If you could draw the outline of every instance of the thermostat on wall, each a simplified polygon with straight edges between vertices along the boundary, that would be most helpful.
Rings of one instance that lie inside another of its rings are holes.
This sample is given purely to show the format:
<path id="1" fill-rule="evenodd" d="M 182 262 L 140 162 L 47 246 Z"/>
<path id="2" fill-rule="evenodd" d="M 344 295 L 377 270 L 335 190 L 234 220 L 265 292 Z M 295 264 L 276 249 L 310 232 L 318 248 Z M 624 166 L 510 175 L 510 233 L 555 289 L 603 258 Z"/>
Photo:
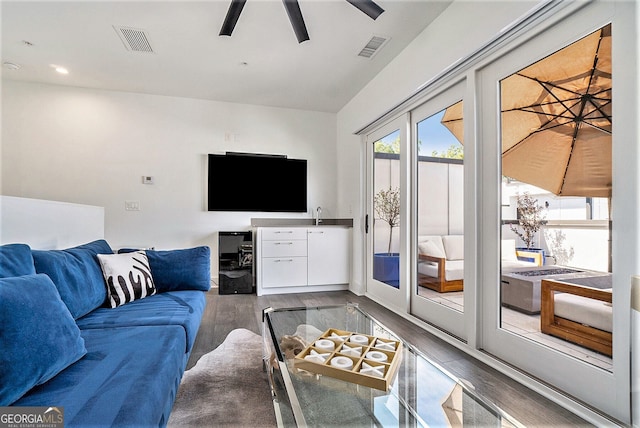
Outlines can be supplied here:
<path id="1" fill-rule="evenodd" d="M 145 184 L 153 184 L 154 182 L 153 176 L 143 176 L 142 179 L 142 183 Z"/>

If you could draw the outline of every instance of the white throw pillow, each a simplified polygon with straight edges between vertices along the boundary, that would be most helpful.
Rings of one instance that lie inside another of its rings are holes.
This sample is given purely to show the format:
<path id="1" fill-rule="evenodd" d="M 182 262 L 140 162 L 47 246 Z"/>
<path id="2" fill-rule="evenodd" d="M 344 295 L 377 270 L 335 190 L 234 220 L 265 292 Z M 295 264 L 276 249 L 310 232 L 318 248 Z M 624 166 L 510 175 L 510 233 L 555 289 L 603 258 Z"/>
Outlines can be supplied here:
<path id="1" fill-rule="evenodd" d="M 445 250 L 447 260 L 464 260 L 464 246 L 463 235 L 447 235 L 442 237 L 442 239 Z"/>
<path id="2" fill-rule="evenodd" d="M 156 294 L 156 288 L 152 277 L 147 255 L 143 250 L 129 253 L 107 255 L 97 254 L 107 286 L 107 295 L 110 306 L 115 308 L 129 302 Z"/>
<path id="3" fill-rule="evenodd" d="M 430 241 L 425 241 L 427 242 L 422 242 L 418 244 L 419 253 L 434 257 L 445 258 L 445 254 L 434 242 Z"/>

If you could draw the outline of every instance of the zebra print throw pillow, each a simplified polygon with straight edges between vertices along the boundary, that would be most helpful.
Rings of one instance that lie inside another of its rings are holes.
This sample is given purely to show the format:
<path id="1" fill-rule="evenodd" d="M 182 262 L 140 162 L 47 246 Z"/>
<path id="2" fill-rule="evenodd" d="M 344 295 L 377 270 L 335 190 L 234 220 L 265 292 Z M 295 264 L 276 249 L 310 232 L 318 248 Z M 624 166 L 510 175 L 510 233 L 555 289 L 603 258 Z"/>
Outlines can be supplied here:
<path id="1" fill-rule="evenodd" d="M 100 262 L 107 287 L 107 300 L 111 308 L 115 308 L 129 302 L 156 294 L 156 288 L 151 273 L 147 256 L 144 250 L 130 253 L 105 255 L 100 253 L 97 256 Z"/>

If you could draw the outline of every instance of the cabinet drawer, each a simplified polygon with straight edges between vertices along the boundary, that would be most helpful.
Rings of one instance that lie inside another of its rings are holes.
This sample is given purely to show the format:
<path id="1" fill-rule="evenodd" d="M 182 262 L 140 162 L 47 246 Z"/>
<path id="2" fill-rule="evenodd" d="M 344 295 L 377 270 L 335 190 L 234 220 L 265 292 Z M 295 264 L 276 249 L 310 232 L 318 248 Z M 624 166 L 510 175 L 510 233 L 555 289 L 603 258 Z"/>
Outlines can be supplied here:
<path id="1" fill-rule="evenodd" d="M 262 252 L 261 257 L 283 257 L 287 256 L 292 257 L 307 257 L 307 240 L 278 240 L 276 241 L 263 241 L 261 248 Z"/>
<path id="2" fill-rule="evenodd" d="M 305 286 L 307 283 L 307 257 L 278 257 L 276 258 L 262 258 L 262 287 L 266 288 L 273 287 L 284 287 Z"/>
<path id="3" fill-rule="evenodd" d="M 306 228 L 264 228 L 262 231 L 262 240 L 307 240 L 307 232 Z"/>

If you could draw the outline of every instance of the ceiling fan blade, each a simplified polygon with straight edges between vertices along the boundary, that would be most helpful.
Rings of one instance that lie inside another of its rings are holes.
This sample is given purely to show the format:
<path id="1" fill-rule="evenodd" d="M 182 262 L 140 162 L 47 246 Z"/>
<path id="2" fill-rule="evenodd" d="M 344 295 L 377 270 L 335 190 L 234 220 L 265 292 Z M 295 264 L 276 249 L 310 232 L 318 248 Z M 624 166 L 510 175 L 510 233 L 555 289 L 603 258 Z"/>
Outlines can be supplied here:
<path id="1" fill-rule="evenodd" d="M 309 36 L 307 30 L 300 8 L 299 4 L 297 0 L 283 0 L 283 3 L 296 36 L 299 43 L 309 40 Z"/>
<path id="2" fill-rule="evenodd" d="M 219 35 L 222 36 L 222 35 L 231 36 L 231 35 L 238 20 L 245 4 L 247 0 L 232 0 Z"/>
<path id="3" fill-rule="evenodd" d="M 378 18 L 384 11 L 384 10 L 372 0 L 346 0 L 351 4 L 358 9 L 366 14 L 374 20 Z"/>

